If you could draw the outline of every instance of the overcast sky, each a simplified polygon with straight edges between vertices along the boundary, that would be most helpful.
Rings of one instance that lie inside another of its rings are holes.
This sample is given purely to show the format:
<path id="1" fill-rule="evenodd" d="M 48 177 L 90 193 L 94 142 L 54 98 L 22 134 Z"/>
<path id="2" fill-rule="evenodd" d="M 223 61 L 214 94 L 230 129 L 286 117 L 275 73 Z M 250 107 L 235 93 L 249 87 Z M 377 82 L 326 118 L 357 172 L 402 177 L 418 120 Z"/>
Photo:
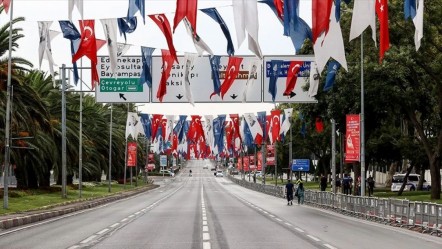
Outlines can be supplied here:
<path id="1" fill-rule="evenodd" d="M 14 0 L 14 7 L 13 11 L 14 17 L 25 17 L 26 21 L 18 25 L 23 28 L 25 37 L 19 41 L 20 48 L 12 55 L 26 58 L 34 63 L 34 67 L 38 68 L 38 26 L 37 21 L 54 21 L 50 29 L 60 31 L 58 20 L 68 20 L 68 0 Z M 241 114 L 249 112 L 268 111 L 273 108 L 275 104 L 200 104 L 196 103 L 194 108 L 191 104 L 140 104 L 140 110 L 147 113 L 176 114 L 195 114 L 204 115 L 211 114 L 215 115 L 237 113 Z M 264 4 L 258 4 L 259 22 L 259 42 L 264 55 L 294 55 L 295 51 L 289 38 L 284 36 L 282 26 L 268 6 Z M 123 17 L 127 15 L 128 0 L 84 0 L 84 19 L 96 19 L 95 29 L 97 38 L 104 39 L 103 31 L 99 19 Z M 167 44 L 162 33 L 150 18 L 146 18 L 146 24 L 143 24 L 142 19 L 137 12 L 138 26 L 136 31 L 128 36 L 127 43 L 134 45 L 126 55 L 140 55 L 140 46 L 160 48 L 154 54 L 158 54 L 161 48 L 167 49 Z M 226 55 L 226 40 L 217 23 L 203 13 L 199 11 L 197 15 L 197 31 L 199 35 L 217 55 Z M 235 54 L 239 56 L 251 54 L 248 50 L 246 41 L 239 47 L 236 39 L 231 0 L 220 0 L 214 1 L 198 0 L 198 8 L 216 7 L 229 28 L 235 48 Z M 176 0 L 146 0 L 146 15 L 164 13 L 172 24 L 176 5 Z M 68 40 L 60 35 L 51 42 L 54 60 L 58 67 L 63 64 L 70 65 L 71 58 Z M 173 36 L 175 48 L 180 56 L 185 52 L 197 52 L 190 38 L 187 34 L 183 23 L 181 22 Z M 307 23 L 311 24 L 311 0 L 301 0 L 300 15 Z M 81 17 L 75 7 L 73 13 L 73 22 L 78 26 L 78 21 Z M 9 20 L 9 16 L 4 11 L 0 17 L 1 24 Z M 107 50 L 104 46 L 97 55 L 107 55 Z M 48 62 L 44 60 L 42 66 L 43 71 L 48 69 Z M 89 66 L 89 60 L 83 60 L 83 66 Z M 118 42 L 124 42 L 124 37 L 119 37 Z M 90 82 L 89 77 L 84 81 Z"/>

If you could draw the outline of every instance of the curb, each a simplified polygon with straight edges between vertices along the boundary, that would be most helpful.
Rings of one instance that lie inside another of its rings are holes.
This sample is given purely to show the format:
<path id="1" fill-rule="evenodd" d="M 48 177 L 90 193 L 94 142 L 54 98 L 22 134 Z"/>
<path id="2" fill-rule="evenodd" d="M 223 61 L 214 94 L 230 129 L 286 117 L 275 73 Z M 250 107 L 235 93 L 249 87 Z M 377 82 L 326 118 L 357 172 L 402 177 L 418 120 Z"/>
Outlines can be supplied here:
<path id="1" fill-rule="evenodd" d="M 130 192 L 124 193 L 117 193 L 111 196 L 96 200 L 92 200 L 83 202 L 79 202 L 74 204 L 68 204 L 74 207 L 62 208 L 58 210 L 44 211 L 39 213 L 27 215 L 28 214 L 23 214 L 23 216 L 2 220 L 0 220 L 0 229 L 7 229 L 24 225 L 41 221 L 55 217 L 64 215 L 82 210 L 88 209 L 105 204 L 111 202 L 127 198 L 158 187 L 158 185 L 153 185 L 153 188 L 145 188 L 138 190 Z"/>

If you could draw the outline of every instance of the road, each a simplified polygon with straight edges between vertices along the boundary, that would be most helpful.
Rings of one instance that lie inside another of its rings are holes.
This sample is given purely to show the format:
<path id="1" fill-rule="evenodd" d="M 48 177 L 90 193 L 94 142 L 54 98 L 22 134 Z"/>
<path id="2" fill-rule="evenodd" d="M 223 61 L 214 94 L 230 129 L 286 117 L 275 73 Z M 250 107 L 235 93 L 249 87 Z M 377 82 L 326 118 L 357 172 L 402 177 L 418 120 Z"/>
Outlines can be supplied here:
<path id="1" fill-rule="evenodd" d="M 193 176 L 183 173 L 161 182 L 161 187 L 155 189 L 131 198 L 73 214 L 18 228 L 0 231 L 0 248 L 101 248 L 141 248 L 164 249 L 170 248 L 191 249 L 218 249 L 279 248 L 283 249 L 304 248 L 340 248 L 344 249 L 365 248 L 391 248 L 412 249 L 419 248 L 438 249 L 442 248 L 442 239 L 437 237 L 349 217 L 304 205 L 287 206 L 285 200 L 242 188 L 231 182 L 225 177 L 215 177 L 210 169 L 201 169 L 205 161 L 190 161 L 185 171 L 192 169 Z"/>

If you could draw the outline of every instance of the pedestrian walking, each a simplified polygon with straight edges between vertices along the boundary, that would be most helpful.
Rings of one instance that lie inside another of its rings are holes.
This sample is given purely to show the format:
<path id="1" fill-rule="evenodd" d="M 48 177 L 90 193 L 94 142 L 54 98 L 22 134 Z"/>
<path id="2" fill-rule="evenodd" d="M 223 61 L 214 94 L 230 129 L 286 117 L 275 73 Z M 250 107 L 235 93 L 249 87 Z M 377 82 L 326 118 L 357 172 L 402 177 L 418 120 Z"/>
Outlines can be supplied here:
<path id="1" fill-rule="evenodd" d="M 372 176 L 370 174 L 367 180 L 368 186 L 368 194 L 370 198 L 373 194 L 375 182 Z"/>
<path id="2" fill-rule="evenodd" d="M 294 185 L 291 181 L 292 180 L 288 180 L 288 181 L 285 187 L 285 192 L 287 200 L 287 205 L 293 205 L 292 200 L 293 202 Z"/>
<path id="3" fill-rule="evenodd" d="M 327 187 L 327 178 L 323 175 L 321 175 L 320 182 L 320 187 L 321 191 L 325 191 Z"/>
<path id="4" fill-rule="evenodd" d="M 298 205 L 304 203 L 304 194 L 305 190 L 303 186 L 303 185 L 302 181 L 298 186 L 298 188 L 297 188 L 295 196 L 297 196 L 298 200 Z"/>

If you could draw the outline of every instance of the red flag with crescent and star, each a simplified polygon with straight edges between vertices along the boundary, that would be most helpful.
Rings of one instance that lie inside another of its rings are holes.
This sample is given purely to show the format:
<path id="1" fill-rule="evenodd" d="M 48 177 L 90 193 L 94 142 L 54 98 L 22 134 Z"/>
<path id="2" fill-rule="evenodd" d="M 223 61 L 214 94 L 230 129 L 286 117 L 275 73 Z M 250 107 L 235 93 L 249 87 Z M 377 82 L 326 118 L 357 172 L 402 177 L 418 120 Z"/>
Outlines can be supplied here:
<path id="1" fill-rule="evenodd" d="M 389 49 L 390 45 L 389 37 L 388 10 L 388 0 L 376 0 L 375 8 L 379 20 L 380 32 L 380 55 L 379 62 L 381 63 L 384 57 L 385 52 Z"/>
<path id="2" fill-rule="evenodd" d="M 280 117 L 281 111 L 277 109 L 278 110 L 273 110 L 271 111 L 272 123 L 272 142 L 280 141 L 280 135 L 279 137 L 280 131 Z"/>
<path id="3" fill-rule="evenodd" d="M 240 129 L 240 121 L 239 114 L 229 114 L 230 118 L 232 121 L 233 128 L 232 133 L 234 141 L 235 140 L 239 138 L 241 142 Z"/>
<path id="4" fill-rule="evenodd" d="M 221 98 L 223 99 L 224 96 L 230 88 L 231 87 L 239 72 L 241 64 L 243 58 L 239 57 L 229 57 L 228 65 L 225 73 L 225 77 L 223 82 L 220 88 Z"/>
<path id="5" fill-rule="evenodd" d="M 167 18 L 164 14 L 156 14 L 154 15 L 149 15 L 149 16 L 157 25 L 161 30 L 165 36 L 168 46 L 170 53 L 173 57 L 176 62 L 179 63 L 177 57 L 176 50 L 175 50 L 173 42 L 171 29 L 170 24 Z"/>
<path id="6" fill-rule="evenodd" d="M 288 71 L 288 73 L 286 83 L 286 88 L 283 94 L 284 96 L 288 96 L 292 97 L 296 95 L 294 92 L 294 89 L 296 85 L 297 77 L 298 74 L 303 64 L 303 62 L 299 61 L 291 61 Z"/>
<path id="7" fill-rule="evenodd" d="M 166 82 L 170 75 L 170 71 L 171 71 L 174 60 L 173 56 L 172 56 L 168 50 L 162 49 L 162 58 L 163 62 L 162 67 L 162 71 L 161 78 L 159 86 L 156 97 L 162 102 L 162 100 L 164 96 L 167 92 L 167 86 Z"/>
<path id="8" fill-rule="evenodd" d="M 161 114 L 153 114 L 152 117 L 152 125 L 151 123 L 152 131 L 152 139 L 156 138 L 157 133 L 158 129 L 161 124 L 161 122 L 163 115 Z"/>
<path id="9" fill-rule="evenodd" d="M 1 0 L 0 4 L 1 3 L 2 3 L 4 7 L 6 13 L 8 13 L 10 5 L 11 0 Z"/>
<path id="10" fill-rule="evenodd" d="M 192 141 L 196 143 L 197 143 L 199 138 L 202 137 L 205 142 L 205 140 L 204 133 L 201 121 L 201 116 L 197 115 L 192 115 L 191 117 L 192 119 L 190 123 L 189 131 L 188 132 L 188 140 Z"/>
<path id="11" fill-rule="evenodd" d="M 79 20 L 81 33 L 80 42 L 77 52 L 73 55 L 72 60 L 73 63 L 79 59 L 84 56 L 88 57 L 91 61 L 91 74 L 92 90 L 95 86 L 99 82 L 97 68 L 97 43 L 95 35 L 94 27 L 95 21 L 93 20 Z"/>
<path id="12" fill-rule="evenodd" d="M 193 35 L 196 35 L 196 30 L 197 8 L 197 4 L 198 0 L 177 0 L 176 5 L 176 11 L 174 19 L 174 24 L 173 31 L 175 32 L 176 28 L 178 25 L 182 20 L 182 19 L 186 17 L 189 22 L 190 23 L 194 33 Z"/>

